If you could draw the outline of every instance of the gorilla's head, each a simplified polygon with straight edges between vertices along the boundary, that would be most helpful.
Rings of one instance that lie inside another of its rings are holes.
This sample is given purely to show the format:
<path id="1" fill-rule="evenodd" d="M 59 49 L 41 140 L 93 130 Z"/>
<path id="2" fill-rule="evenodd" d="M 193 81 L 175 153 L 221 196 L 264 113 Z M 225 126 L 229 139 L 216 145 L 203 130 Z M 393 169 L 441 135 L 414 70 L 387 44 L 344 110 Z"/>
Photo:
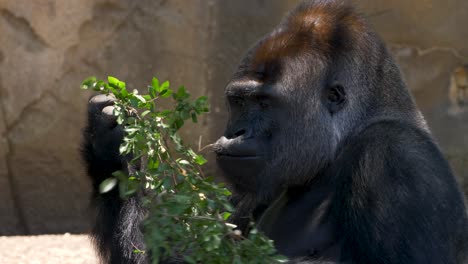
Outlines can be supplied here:
<path id="1" fill-rule="evenodd" d="M 363 18 L 357 15 L 349 6 L 332 1 L 312 1 L 299 5 L 275 30 L 260 41 L 248 52 L 225 90 L 230 115 L 224 136 L 216 142 L 217 162 L 236 190 L 255 194 L 260 200 L 271 199 L 282 187 L 307 184 L 333 161 L 340 144 L 351 134 L 373 117 L 396 108 L 401 112 L 401 105 L 413 106 L 412 99 L 405 90 L 398 71 L 382 43 L 368 27 Z M 390 87 L 396 91 L 382 91 L 381 87 Z M 386 98 L 385 93 L 391 93 L 393 98 Z M 390 100 L 396 99 L 400 105 Z M 415 113 L 413 108 L 407 113 Z"/>

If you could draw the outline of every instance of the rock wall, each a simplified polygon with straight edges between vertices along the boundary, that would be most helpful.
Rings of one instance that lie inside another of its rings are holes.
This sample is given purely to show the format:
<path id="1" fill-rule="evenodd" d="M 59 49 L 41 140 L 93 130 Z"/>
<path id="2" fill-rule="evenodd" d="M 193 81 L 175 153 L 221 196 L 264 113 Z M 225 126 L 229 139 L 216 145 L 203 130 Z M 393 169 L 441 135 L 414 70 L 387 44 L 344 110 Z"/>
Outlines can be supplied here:
<path id="1" fill-rule="evenodd" d="M 185 84 L 194 95 L 209 95 L 213 111 L 197 125 L 184 129 L 184 135 L 193 145 L 205 145 L 214 140 L 222 133 L 226 115 L 223 98 L 223 88 L 239 60 L 252 43 L 271 29 L 298 0 L 191 0 L 143 0 L 135 1 L 113 0 L 89 0 L 73 1 L 51 0 L 0 0 L 0 201 L 0 235 L 75 232 L 83 232 L 89 228 L 88 200 L 90 187 L 79 154 L 80 131 L 84 125 L 87 100 L 91 94 L 79 90 L 79 83 L 91 74 L 103 78 L 110 74 L 126 81 L 130 87 L 143 88 L 155 74 L 161 79 L 170 79 L 174 86 Z M 456 113 L 450 113 L 449 86 L 450 75 L 455 67 L 468 62 L 468 8 L 468 3 L 463 0 L 424 0 L 412 1 L 356 0 L 357 4 L 387 42 L 399 62 L 409 84 L 435 135 L 468 192 L 468 115 L 463 110 Z M 208 173 L 216 173 L 215 168 L 207 167 Z"/>

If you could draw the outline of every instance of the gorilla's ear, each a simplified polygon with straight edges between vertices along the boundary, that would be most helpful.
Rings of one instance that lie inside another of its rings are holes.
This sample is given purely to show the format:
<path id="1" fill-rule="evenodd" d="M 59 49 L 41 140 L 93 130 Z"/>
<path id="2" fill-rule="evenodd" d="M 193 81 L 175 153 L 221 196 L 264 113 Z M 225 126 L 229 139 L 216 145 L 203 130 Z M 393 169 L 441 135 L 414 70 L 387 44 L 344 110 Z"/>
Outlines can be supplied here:
<path id="1" fill-rule="evenodd" d="M 341 110 L 344 106 L 346 101 L 346 97 L 345 88 L 340 83 L 334 82 L 330 85 L 329 85 L 325 88 L 324 95 L 325 104 L 327 107 L 330 113 L 333 114 Z"/>

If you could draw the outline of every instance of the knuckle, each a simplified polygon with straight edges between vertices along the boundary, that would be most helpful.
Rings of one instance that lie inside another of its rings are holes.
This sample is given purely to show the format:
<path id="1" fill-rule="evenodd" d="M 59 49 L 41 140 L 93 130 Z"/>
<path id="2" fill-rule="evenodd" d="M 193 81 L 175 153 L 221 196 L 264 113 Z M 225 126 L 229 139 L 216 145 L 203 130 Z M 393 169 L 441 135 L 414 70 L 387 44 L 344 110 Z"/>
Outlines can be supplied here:
<path id="1" fill-rule="evenodd" d="M 102 114 L 106 115 L 107 116 L 114 116 L 114 108 L 115 110 L 114 106 L 107 106 L 102 109 Z"/>
<path id="2" fill-rule="evenodd" d="M 104 105 L 102 106 L 111 104 L 117 99 L 112 95 L 105 95 L 102 94 L 94 96 L 89 100 L 89 104 L 91 105 L 95 105 L 97 106 L 102 105 Z"/>

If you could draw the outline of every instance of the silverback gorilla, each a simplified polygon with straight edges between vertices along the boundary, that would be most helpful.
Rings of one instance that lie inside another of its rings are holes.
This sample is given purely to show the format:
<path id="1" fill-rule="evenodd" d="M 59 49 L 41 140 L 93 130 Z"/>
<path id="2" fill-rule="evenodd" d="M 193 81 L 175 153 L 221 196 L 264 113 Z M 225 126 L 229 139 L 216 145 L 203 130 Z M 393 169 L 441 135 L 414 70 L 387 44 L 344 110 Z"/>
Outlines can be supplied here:
<path id="1" fill-rule="evenodd" d="M 346 3 L 337 0 L 305 1 L 289 14 L 278 27 L 256 44 L 246 55 L 225 90 L 229 112 L 229 118 L 225 134 L 214 144 L 218 163 L 234 190 L 233 202 L 238 210 L 231 220 L 244 231 L 253 218 L 258 228 L 273 240 L 279 252 L 289 257 L 292 263 L 328 263 L 443 264 L 468 263 L 468 220 L 463 197 L 449 166 L 431 135 L 404 82 L 398 69 L 382 41 L 359 15 Z M 125 160 L 118 155 L 118 146 L 122 139 L 122 130 L 111 115 L 113 99 L 102 95 L 90 99 L 88 125 L 84 133 L 83 153 L 94 188 L 94 202 L 98 210 L 93 235 L 103 263 L 145 263 L 149 260 L 131 251 L 144 246 L 139 225 L 145 214 L 139 203 L 139 196 L 121 201 L 116 190 L 100 195 L 98 185 L 114 171 L 125 168 Z"/>

